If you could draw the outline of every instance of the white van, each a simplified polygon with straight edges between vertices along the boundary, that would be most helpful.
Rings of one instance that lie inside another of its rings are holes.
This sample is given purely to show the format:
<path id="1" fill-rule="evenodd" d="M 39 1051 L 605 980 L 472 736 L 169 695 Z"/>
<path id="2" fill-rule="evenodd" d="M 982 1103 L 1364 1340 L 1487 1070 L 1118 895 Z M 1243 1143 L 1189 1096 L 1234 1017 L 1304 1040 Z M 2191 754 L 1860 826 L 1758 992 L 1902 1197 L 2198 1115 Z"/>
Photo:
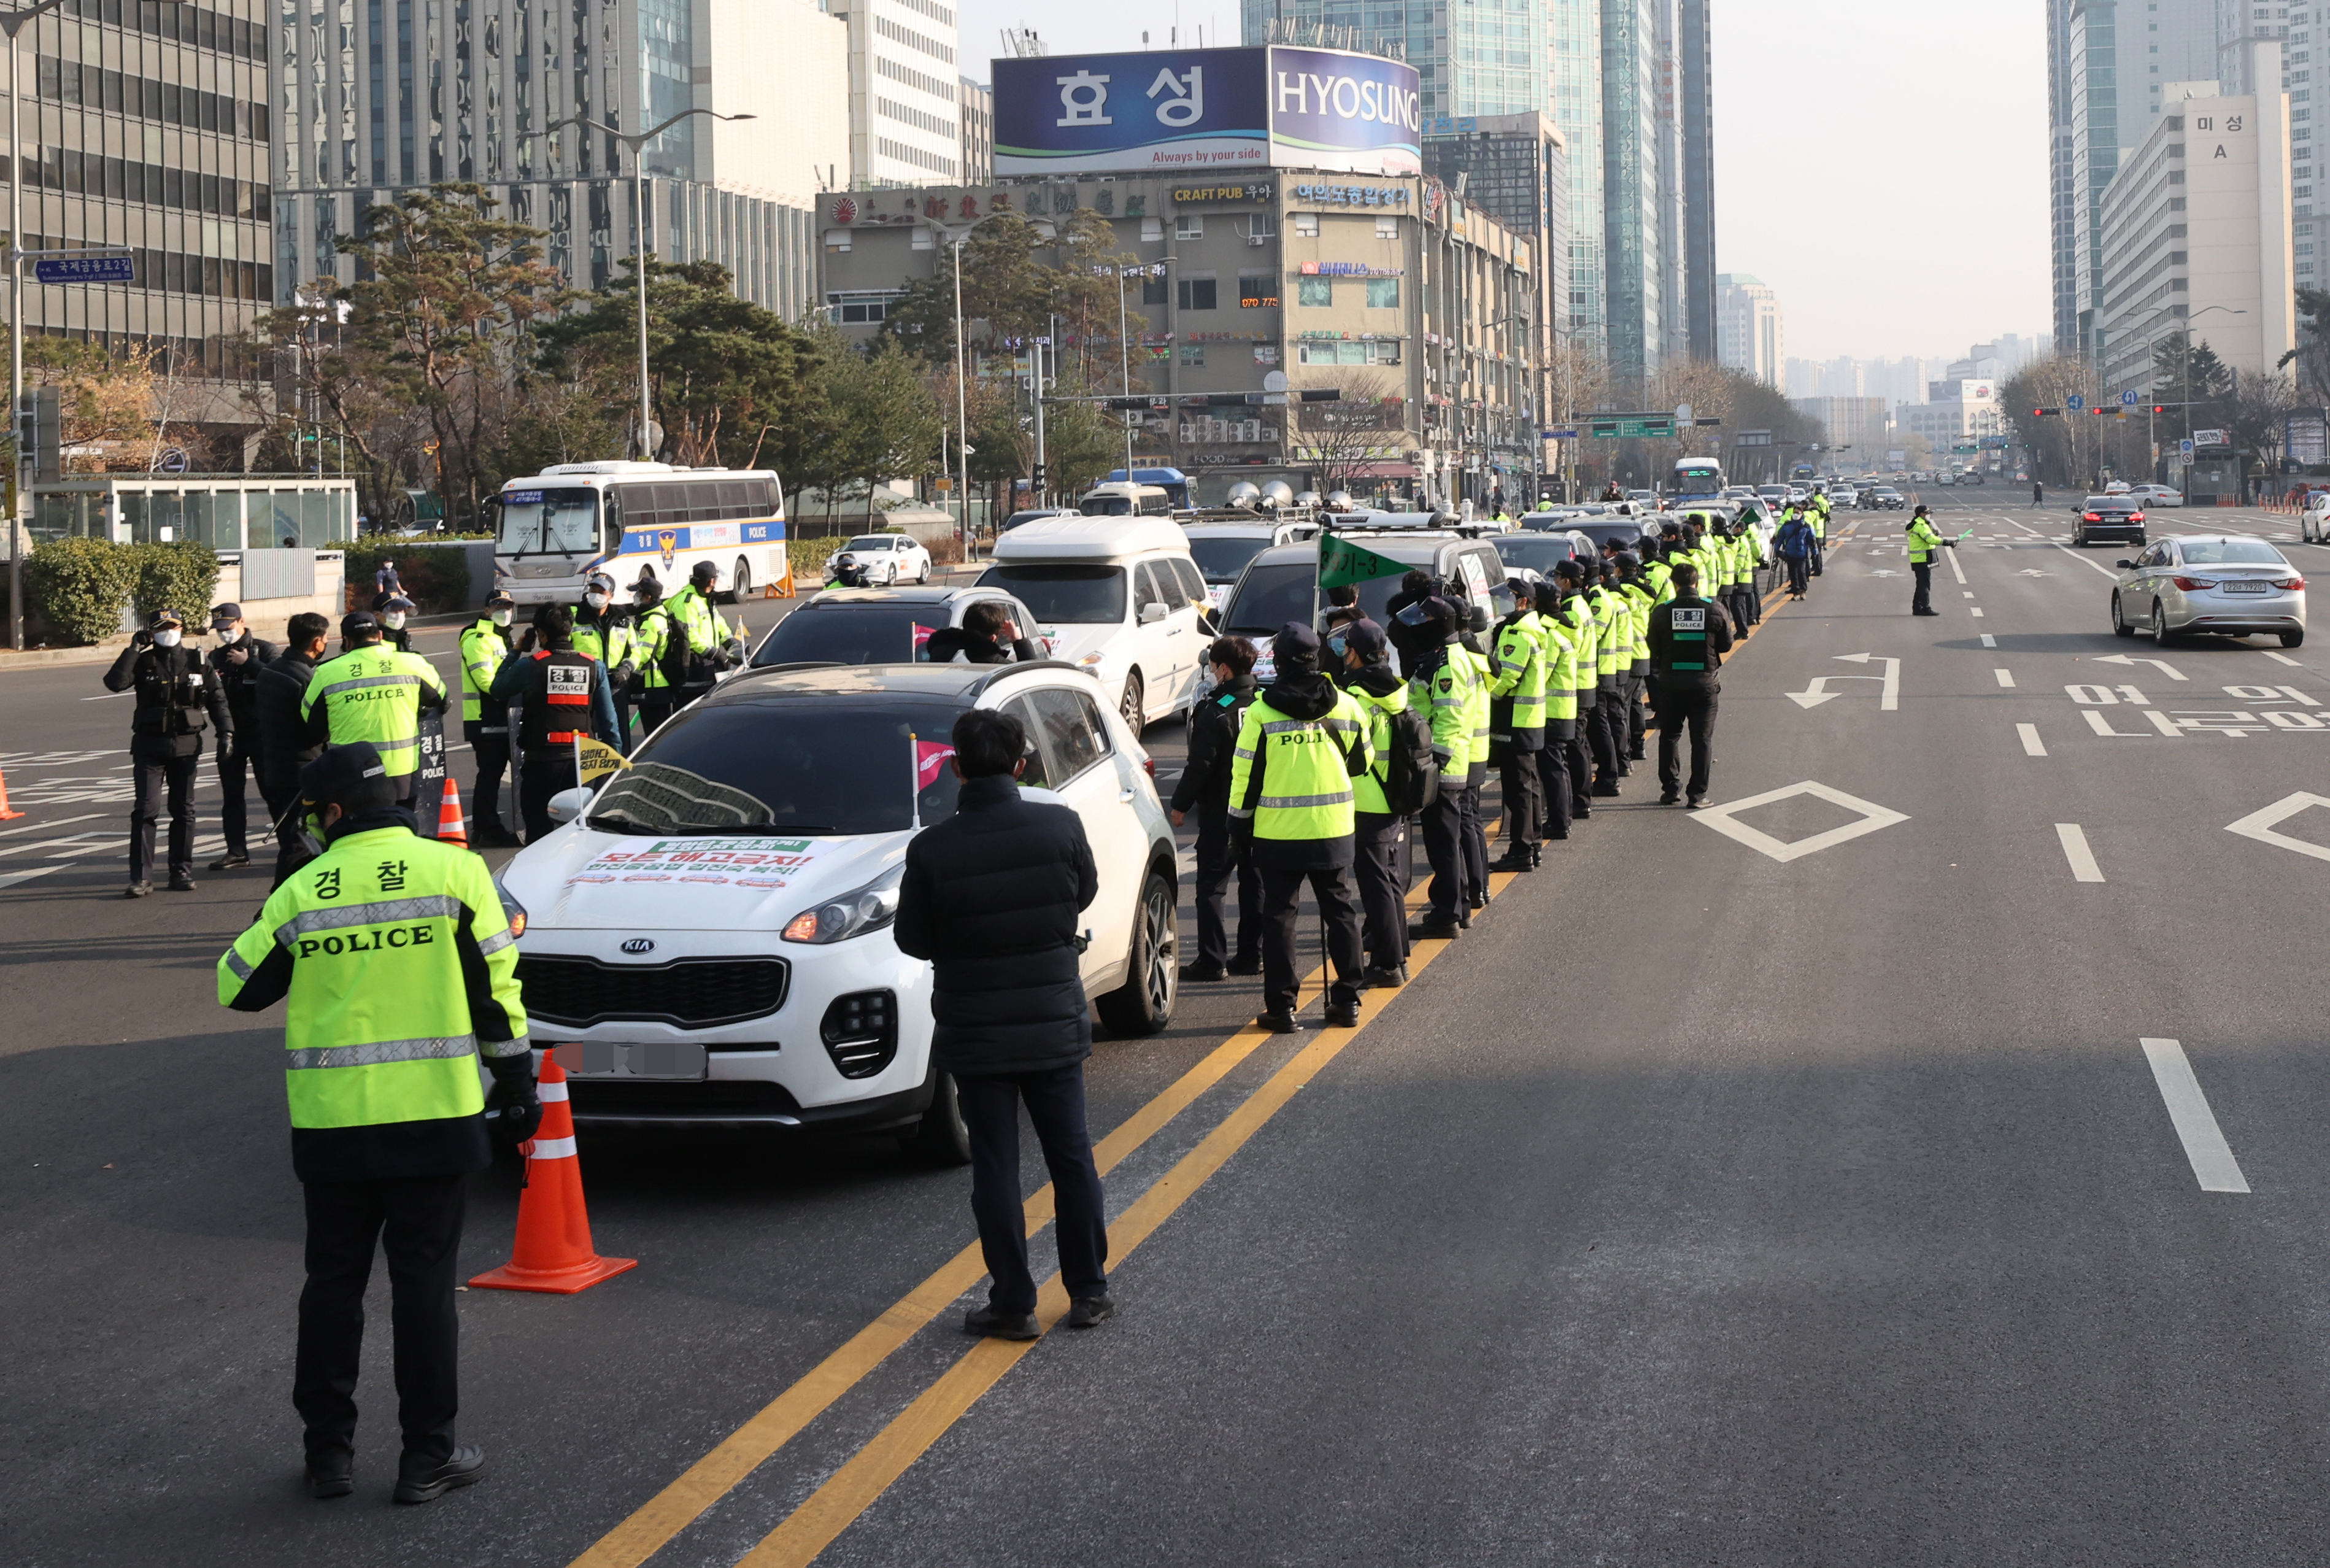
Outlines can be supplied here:
<path id="1" fill-rule="evenodd" d="M 1143 724 L 1187 709 L 1197 689 L 1207 641 L 1198 619 L 1208 605 L 1207 586 L 1181 528 L 1166 518 L 1063 516 L 1034 520 L 1001 535 L 980 585 L 1009 592 L 1029 608 L 1058 658 L 1075 663 L 1095 675 L 1116 709 L 1137 733 Z"/>
<path id="2" fill-rule="evenodd" d="M 1123 481 L 1101 482 L 1080 497 L 1077 504 L 1080 514 L 1094 517 L 1170 517 L 1173 508 L 1170 494 L 1160 487 Z"/>

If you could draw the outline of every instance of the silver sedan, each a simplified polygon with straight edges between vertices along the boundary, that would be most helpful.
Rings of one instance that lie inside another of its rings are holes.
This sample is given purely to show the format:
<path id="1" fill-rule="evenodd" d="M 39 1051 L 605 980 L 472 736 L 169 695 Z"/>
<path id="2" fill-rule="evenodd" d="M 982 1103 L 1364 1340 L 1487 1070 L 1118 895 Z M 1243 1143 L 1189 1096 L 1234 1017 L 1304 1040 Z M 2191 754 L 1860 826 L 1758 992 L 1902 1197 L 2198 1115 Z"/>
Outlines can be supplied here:
<path id="1" fill-rule="evenodd" d="M 2117 562 L 2121 574 L 2111 599 L 2111 622 L 2117 635 L 2131 637 L 2144 628 L 2161 644 L 2187 632 L 2234 636 L 2276 634 L 2284 648 L 2296 648 L 2303 642 L 2306 619 L 2305 580 L 2271 544 L 2247 535 L 2168 537 L 2154 543 L 2134 559 Z"/>

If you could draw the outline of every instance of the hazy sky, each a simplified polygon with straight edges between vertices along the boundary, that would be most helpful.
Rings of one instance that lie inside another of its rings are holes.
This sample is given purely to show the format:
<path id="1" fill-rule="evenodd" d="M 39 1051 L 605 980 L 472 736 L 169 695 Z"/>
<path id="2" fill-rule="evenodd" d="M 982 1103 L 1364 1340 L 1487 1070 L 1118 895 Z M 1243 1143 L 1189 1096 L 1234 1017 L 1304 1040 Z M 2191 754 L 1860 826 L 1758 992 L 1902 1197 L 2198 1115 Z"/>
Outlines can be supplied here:
<path id="1" fill-rule="evenodd" d="M 1757 275 L 1780 295 L 1790 357 L 1953 356 L 2002 333 L 2046 333 L 2050 324 L 2044 11 L 2024 0 L 1954 0 L 1946 7 L 1852 0 L 1714 0 L 1719 271 Z M 1235 43 L 1239 14 L 1235 3 L 1188 0 L 1126 10 L 1085 0 L 967 0 L 960 11 L 966 73 L 983 78 L 1004 26 L 1032 25 L 1054 53 L 1140 46 L 1144 28 L 1158 47 L 1177 24 L 1186 44 Z"/>

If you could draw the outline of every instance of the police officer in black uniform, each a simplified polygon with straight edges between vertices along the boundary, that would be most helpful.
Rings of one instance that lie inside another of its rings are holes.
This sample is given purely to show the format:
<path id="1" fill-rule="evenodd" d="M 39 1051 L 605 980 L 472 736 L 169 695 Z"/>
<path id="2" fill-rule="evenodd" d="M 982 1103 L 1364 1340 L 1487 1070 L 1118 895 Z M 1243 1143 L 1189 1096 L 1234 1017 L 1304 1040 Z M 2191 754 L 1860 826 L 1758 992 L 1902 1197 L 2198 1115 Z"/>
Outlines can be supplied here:
<path id="1" fill-rule="evenodd" d="M 1692 753 L 1687 806 L 1694 810 L 1703 807 L 1710 784 L 1712 738 L 1719 690 L 1717 670 L 1734 641 L 1730 622 L 1721 606 L 1700 596 L 1698 567 L 1687 563 L 1676 566 L 1672 582 L 1676 597 L 1652 609 L 1647 633 L 1652 675 L 1658 701 L 1660 804 L 1674 804 L 1681 798 L 1679 747 L 1683 731 L 1689 729 Z"/>
<path id="2" fill-rule="evenodd" d="M 555 828 L 547 811 L 551 797 L 578 784 L 575 736 L 582 734 L 621 750 L 610 681 L 603 663 L 573 648 L 573 613 L 566 606 L 545 604 L 536 611 L 530 629 L 493 681 L 492 695 L 504 700 L 522 699 L 516 743 L 521 755 L 520 805 L 527 843 L 537 841 Z"/>
<path id="3" fill-rule="evenodd" d="M 205 659 L 213 679 L 222 689 L 233 723 L 232 734 L 221 736 L 215 755 L 221 792 L 220 816 L 225 853 L 208 867 L 215 872 L 249 864 L 246 774 L 263 771 L 258 698 L 261 671 L 279 655 L 278 646 L 251 635 L 239 603 L 226 603 L 211 610 L 211 629 L 218 641 Z M 260 788 L 263 798 L 267 793 L 262 776 Z"/>
<path id="4" fill-rule="evenodd" d="M 1195 888 L 1198 957 L 1180 971 L 1183 980 L 1217 982 L 1228 974 L 1256 975 L 1262 969 L 1262 878 L 1253 860 L 1251 834 L 1246 821 L 1229 816 L 1229 798 L 1233 756 L 1245 710 L 1255 699 L 1258 689 L 1252 673 L 1258 652 L 1248 639 L 1234 636 L 1218 639 L 1205 655 L 1216 685 L 1190 716 L 1186 763 L 1170 797 L 1171 820 L 1179 827 L 1192 809 L 1198 813 Z M 1237 883 L 1239 920 L 1236 955 L 1231 954 L 1226 920 L 1227 890 L 1234 875 Z"/>
<path id="5" fill-rule="evenodd" d="M 102 678 L 109 691 L 136 691 L 131 751 L 135 778 L 128 898 L 149 896 L 158 818 L 166 793 L 171 818 L 168 886 L 172 891 L 193 890 L 194 819 L 192 796 L 205 725 L 216 730 L 222 747 L 234 743 L 234 721 L 220 686 L 197 651 L 184 645 L 184 619 L 175 609 L 158 609 Z"/>

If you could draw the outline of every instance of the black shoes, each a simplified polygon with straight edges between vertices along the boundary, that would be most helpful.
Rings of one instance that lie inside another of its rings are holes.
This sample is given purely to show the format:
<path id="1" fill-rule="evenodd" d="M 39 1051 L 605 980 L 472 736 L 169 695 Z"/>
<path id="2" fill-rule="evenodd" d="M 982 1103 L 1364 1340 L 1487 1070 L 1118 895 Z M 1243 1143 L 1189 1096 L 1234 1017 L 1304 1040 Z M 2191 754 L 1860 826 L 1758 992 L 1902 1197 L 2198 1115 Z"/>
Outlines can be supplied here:
<path id="1" fill-rule="evenodd" d="M 1488 870 L 1492 872 L 1527 873 L 1536 870 L 1536 860 L 1525 851 L 1516 851 L 1489 864 Z"/>
<path id="2" fill-rule="evenodd" d="M 1629 751 L 1626 755 L 1629 760 L 1646 760 L 1646 752 L 1643 749 L 1638 748 Z"/>
<path id="3" fill-rule="evenodd" d="M 1405 964 L 1392 968 L 1369 966 L 1363 972 L 1360 982 L 1363 989 L 1387 989 L 1397 988 L 1407 983 L 1408 977 Z"/>
<path id="4" fill-rule="evenodd" d="M 1546 841 L 1566 841 L 1571 837 L 1570 829 L 1567 826 L 1545 828 L 1542 836 Z M 1541 864 L 1541 852 L 1539 859 Z"/>
<path id="5" fill-rule="evenodd" d="M 129 882 L 123 896 L 127 898 L 138 898 L 150 896 L 154 890 L 152 881 L 141 879 Z"/>
<path id="6" fill-rule="evenodd" d="M 1420 922 L 1409 928 L 1408 936 L 1411 941 L 1426 940 L 1456 940 L 1460 933 L 1460 926 L 1454 921 L 1443 922 L 1435 919 Z"/>
<path id="7" fill-rule="evenodd" d="M 1662 793 L 1657 803 L 1662 805 L 1673 805 L 1681 803 L 1682 798 L 1680 792 L 1672 791 Z"/>
<path id="8" fill-rule="evenodd" d="M 1622 793 L 1615 781 L 1597 783 L 1592 786 L 1590 794 L 1594 798 L 1616 798 Z"/>
<path id="9" fill-rule="evenodd" d="M 1913 610 L 1912 614 L 1916 616 L 1937 616 L 1940 613 L 1937 610 L 1928 609 Z"/>
<path id="10" fill-rule="evenodd" d="M 175 874 L 170 878 L 167 886 L 169 891 L 191 891 L 195 889 L 196 884 L 190 875 L 183 874 Z"/>
<path id="11" fill-rule="evenodd" d="M 1261 1014 L 1255 1020 L 1256 1026 L 1269 1032 L 1283 1034 L 1302 1032 L 1303 1026 L 1290 1012 L 1273 1012 Z"/>
<path id="12" fill-rule="evenodd" d="M 1038 1338 L 1041 1331 L 1033 1313 L 1015 1315 L 1000 1313 L 990 1306 L 975 1308 L 966 1312 L 963 1323 L 964 1331 L 970 1335 L 1016 1341 L 1028 1341 Z"/>
<path id="13" fill-rule="evenodd" d="M 1329 1006 L 1323 1012 L 1323 1025 L 1330 1028 L 1356 1029 L 1359 1024 L 1359 1012 L 1356 1004 L 1341 1006 Z"/>
<path id="14" fill-rule="evenodd" d="M 320 1499 L 338 1498 L 353 1492 L 353 1453 L 347 1450 L 310 1454 L 307 1459 L 305 1469 L 306 1486 L 311 1497 Z"/>
<path id="15" fill-rule="evenodd" d="M 249 865 L 251 860 L 247 853 L 240 851 L 232 851 L 209 864 L 208 870 L 214 872 Z"/>
<path id="16" fill-rule="evenodd" d="M 449 1491 L 473 1485 L 483 1478 L 486 1467 L 485 1456 L 480 1446 L 469 1445 L 457 1448 L 451 1456 L 437 1463 L 403 1464 L 393 1496 L 397 1504 L 417 1504 L 431 1501 Z"/>
<path id="17" fill-rule="evenodd" d="M 1249 956 L 1234 956 L 1225 966 L 1227 974 L 1239 976 L 1252 976 L 1260 974 L 1263 971 L 1262 958 L 1257 955 Z"/>
<path id="18" fill-rule="evenodd" d="M 474 843 L 478 849 L 495 848 L 516 848 L 520 846 L 520 840 L 497 820 L 488 820 L 479 823 L 473 836 Z"/>
<path id="19" fill-rule="evenodd" d="M 1066 1326 L 1075 1329 L 1085 1329 L 1096 1326 L 1113 1316 L 1115 1310 L 1113 1299 L 1105 1295 L 1074 1300 L 1065 1320 Z"/>
<path id="20" fill-rule="evenodd" d="M 1213 983 L 1221 981 L 1227 977 L 1227 971 L 1224 966 L 1206 962 L 1200 961 L 1183 965 L 1179 972 L 1179 980 L 1183 983 Z"/>

